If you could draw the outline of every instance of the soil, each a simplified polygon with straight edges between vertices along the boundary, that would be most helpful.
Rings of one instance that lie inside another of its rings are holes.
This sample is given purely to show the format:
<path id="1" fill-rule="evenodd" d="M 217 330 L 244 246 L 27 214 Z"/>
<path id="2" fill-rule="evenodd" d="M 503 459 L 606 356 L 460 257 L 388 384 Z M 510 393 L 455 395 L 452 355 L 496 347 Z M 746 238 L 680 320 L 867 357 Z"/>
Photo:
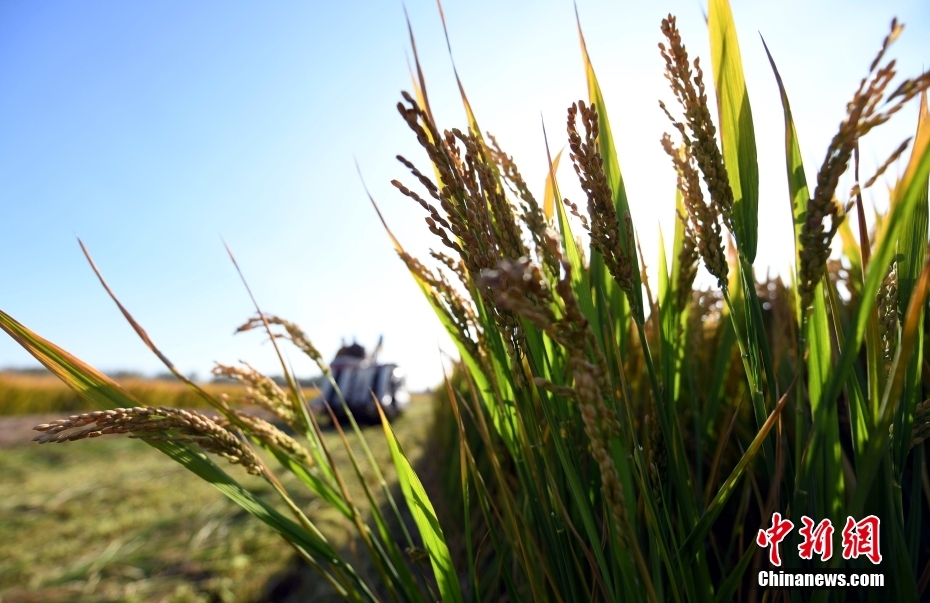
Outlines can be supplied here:
<path id="1" fill-rule="evenodd" d="M 33 430 L 34 426 L 62 418 L 62 413 L 43 414 L 0 416 L 0 449 L 28 444 L 39 432 Z"/>

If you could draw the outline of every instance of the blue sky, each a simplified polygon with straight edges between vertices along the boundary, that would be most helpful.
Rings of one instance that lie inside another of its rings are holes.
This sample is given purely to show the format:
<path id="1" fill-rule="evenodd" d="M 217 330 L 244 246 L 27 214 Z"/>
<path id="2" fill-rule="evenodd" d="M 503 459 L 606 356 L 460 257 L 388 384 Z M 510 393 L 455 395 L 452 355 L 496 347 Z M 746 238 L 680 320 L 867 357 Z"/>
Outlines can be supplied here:
<path id="1" fill-rule="evenodd" d="M 229 243 L 264 310 L 298 321 L 327 356 L 345 337 L 371 346 L 384 333 L 384 357 L 406 366 L 413 387 L 427 387 L 441 379 L 440 351 L 453 348 L 395 254 L 360 186 L 355 159 L 392 228 L 406 246 L 422 256 L 432 243 L 419 208 L 392 188 L 391 178 L 406 178 L 396 153 L 428 166 L 395 110 L 401 89 L 409 89 L 407 32 L 400 2 L 34 2 L 6 0 L 0 11 L 0 309 L 102 370 L 132 369 L 152 374 L 162 370 L 100 288 L 76 244 L 80 235 L 117 294 L 180 369 L 205 377 L 214 361 L 247 360 L 265 371 L 276 372 L 272 350 L 257 335 L 233 336 L 231 331 L 251 313 L 250 302 L 221 244 Z M 916 74 L 930 63 L 930 5 L 921 0 L 874 2 L 732 2 L 756 125 L 761 176 L 759 268 L 784 271 L 792 255 L 783 156 L 783 126 L 777 90 L 757 33 L 764 35 L 783 75 L 794 111 L 810 180 L 824 152 L 893 15 L 908 25 L 893 51 L 903 74 Z M 553 147 L 564 145 L 565 108 L 586 94 L 571 1 L 448 0 L 444 6 L 459 72 L 483 128 L 493 132 L 540 194 L 546 169 L 539 115 L 545 119 Z M 669 127 L 655 100 L 667 97 L 658 50 L 660 19 L 675 12 L 689 50 L 710 62 L 701 2 L 630 3 L 580 0 L 578 6 L 592 59 L 602 84 L 639 233 L 648 259 L 656 257 L 657 222 L 671 228 L 674 178 L 658 139 Z M 435 111 L 442 127 L 465 126 L 435 4 L 428 1 L 407 2 Z M 915 127 L 914 105 L 862 148 L 865 165 L 880 161 Z M 36 364 L 12 340 L 0 335 L 0 367 Z M 581 199 L 566 161 L 560 175 L 566 195 Z M 308 362 L 290 354 L 300 374 L 315 373 Z"/>

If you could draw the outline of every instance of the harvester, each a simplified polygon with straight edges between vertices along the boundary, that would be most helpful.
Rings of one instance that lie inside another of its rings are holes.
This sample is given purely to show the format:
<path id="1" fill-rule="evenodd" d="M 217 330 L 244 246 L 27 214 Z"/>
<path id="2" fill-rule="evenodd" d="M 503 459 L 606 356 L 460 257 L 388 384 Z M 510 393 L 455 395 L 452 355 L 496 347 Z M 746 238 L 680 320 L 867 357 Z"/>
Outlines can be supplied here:
<path id="1" fill-rule="evenodd" d="M 347 406 L 357 420 L 380 421 L 376 405 L 379 404 L 388 419 L 392 419 L 399 415 L 410 403 L 410 397 L 405 385 L 404 374 L 397 364 L 377 362 L 377 355 L 381 348 L 381 338 L 372 354 L 368 355 L 364 347 L 357 343 L 342 346 L 331 363 L 332 376 L 341 393 L 341 398 L 328 380 L 320 386 L 321 396 L 314 401 L 314 409 L 325 412 L 324 400 L 337 416 L 345 416 Z"/>

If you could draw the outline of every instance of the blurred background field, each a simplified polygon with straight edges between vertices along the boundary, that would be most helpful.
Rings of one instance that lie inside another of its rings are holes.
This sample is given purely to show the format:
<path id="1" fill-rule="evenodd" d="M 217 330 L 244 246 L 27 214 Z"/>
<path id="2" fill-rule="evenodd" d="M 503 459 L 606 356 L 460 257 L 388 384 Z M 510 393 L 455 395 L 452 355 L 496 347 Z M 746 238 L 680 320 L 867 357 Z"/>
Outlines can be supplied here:
<path id="1" fill-rule="evenodd" d="M 90 411 L 95 409 L 61 381 L 43 369 L 22 371 L 0 371 L 0 415 L 16 415 Z M 190 409 L 206 407 L 205 401 L 188 387 L 173 377 L 148 379 L 140 375 L 129 373 L 115 373 L 112 377 L 139 401 L 148 406 L 165 406 Z M 212 395 L 226 394 L 235 399 L 244 389 L 236 382 L 209 382 L 200 384 Z M 312 399 L 318 392 L 312 385 L 304 388 L 307 398 Z"/>
<path id="2" fill-rule="evenodd" d="M 296 588 L 304 600 L 317 600 L 316 584 L 302 579 L 291 548 L 273 532 L 175 462 L 138 440 L 105 437 L 79 443 L 39 445 L 30 441 L 32 425 L 45 419 L 42 414 L 83 410 L 83 403 L 56 380 L 45 375 L 0 374 L 0 408 L 5 416 L 0 416 L 0 431 L 8 431 L 0 444 L 0 595 L 1 603 L 137 601 L 174 602 L 242 602 L 294 600 Z M 421 457 L 432 417 L 431 397 L 420 393 L 394 425 L 398 438 L 413 461 Z M 337 514 L 323 510 L 289 472 L 279 474 L 305 513 L 338 545 L 348 546 L 348 528 Z M 146 404 L 196 407 L 181 383 L 136 379 L 122 380 L 123 385 Z M 390 456 L 379 426 L 364 428 L 366 437 L 389 482 L 394 479 Z M 248 475 L 238 467 L 228 467 L 234 476 L 270 502 L 277 498 L 266 481 Z M 337 432 L 331 428 L 323 430 L 338 465 L 352 473 Z M 235 384 L 208 384 L 209 388 L 233 394 Z M 355 451 L 361 454 L 355 436 L 348 435 Z M 359 484 L 351 483 L 360 500 Z"/>

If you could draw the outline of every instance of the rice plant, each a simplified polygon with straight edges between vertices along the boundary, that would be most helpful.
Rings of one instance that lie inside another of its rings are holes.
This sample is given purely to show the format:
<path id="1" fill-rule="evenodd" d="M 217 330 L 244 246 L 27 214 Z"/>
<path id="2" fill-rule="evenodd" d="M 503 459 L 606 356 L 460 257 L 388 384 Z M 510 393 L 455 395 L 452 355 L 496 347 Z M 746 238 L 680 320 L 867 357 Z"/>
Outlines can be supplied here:
<path id="1" fill-rule="evenodd" d="M 930 126 L 926 100 L 930 74 L 898 80 L 894 62 L 885 55 L 903 27 L 895 21 L 846 108 L 846 115 L 809 187 L 786 92 L 770 54 L 784 109 L 786 165 L 795 259 L 791 281 L 755 279 L 759 183 L 753 123 L 732 13 L 726 0 L 710 0 L 708 15 L 712 72 L 709 86 L 700 61 L 690 56 L 673 15 L 662 21 L 660 53 L 677 106 L 660 105 L 671 125 L 661 140 L 679 190 L 672 258 L 660 247 L 656 290 L 647 281 L 603 97 L 582 39 L 589 98 L 570 105 L 565 124 L 570 158 L 586 199 L 574 201 L 561 197 L 552 156 L 543 198 L 536 199 L 511 157 L 480 127 L 463 92 L 468 127 L 441 130 L 433 116 L 418 61 L 413 92 L 397 108 L 424 150 L 432 170 L 398 156 L 417 185 L 393 184 L 426 211 L 428 228 L 439 240 L 430 266 L 411 255 L 390 235 L 399 254 L 457 347 L 462 362 L 446 383 L 439 429 L 452 471 L 444 494 L 460 516 L 442 523 L 385 419 L 384 430 L 417 533 L 410 532 L 387 484 L 367 485 L 359 459 L 346 447 L 367 500 L 354 501 L 285 362 L 289 391 L 260 390 L 261 375 L 248 378 L 270 409 L 299 434 L 298 441 L 187 382 L 220 413 L 216 417 L 143 407 L 107 378 L 0 312 L 0 326 L 78 392 L 105 410 L 39 426 L 39 441 L 52 442 L 126 432 L 172 456 L 278 532 L 342 597 L 360 601 L 681 601 L 875 599 L 885 592 L 902 601 L 920 601 L 930 580 L 930 532 L 922 526 L 930 501 L 924 441 L 930 432 L 924 313 L 930 280 L 927 251 Z M 351 523 L 376 572 L 363 577 L 349 557 L 334 548 L 289 497 L 267 464 L 270 456 Z M 921 103 L 918 131 L 867 179 L 858 179 L 858 141 L 917 98 Z M 884 590 L 772 590 L 756 576 L 811 569 L 883 574 Z M 910 149 L 908 164 L 874 233 L 852 235 L 846 215 L 854 210 L 865 225 L 862 193 Z M 286 513 L 259 500 L 203 453 L 216 453 L 266 478 L 280 493 Z M 259 310 L 256 315 L 240 330 L 263 329 L 273 341 L 288 340 L 332 375 L 300 327 Z M 704 291 L 693 286 L 700 264 L 713 276 L 717 287 Z M 173 367 L 122 305 L 118 306 L 142 338 L 173 371 Z M 840 177 L 852 167 L 856 178 L 852 191 L 839 190 Z M 838 233 L 843 243 L 840 260 L 829 259 Z M 719 107 L 716 124 L 708 103 L 709 87 Z M 574 237 L 579 226 L 587 232 L 588 247 Z"/>

